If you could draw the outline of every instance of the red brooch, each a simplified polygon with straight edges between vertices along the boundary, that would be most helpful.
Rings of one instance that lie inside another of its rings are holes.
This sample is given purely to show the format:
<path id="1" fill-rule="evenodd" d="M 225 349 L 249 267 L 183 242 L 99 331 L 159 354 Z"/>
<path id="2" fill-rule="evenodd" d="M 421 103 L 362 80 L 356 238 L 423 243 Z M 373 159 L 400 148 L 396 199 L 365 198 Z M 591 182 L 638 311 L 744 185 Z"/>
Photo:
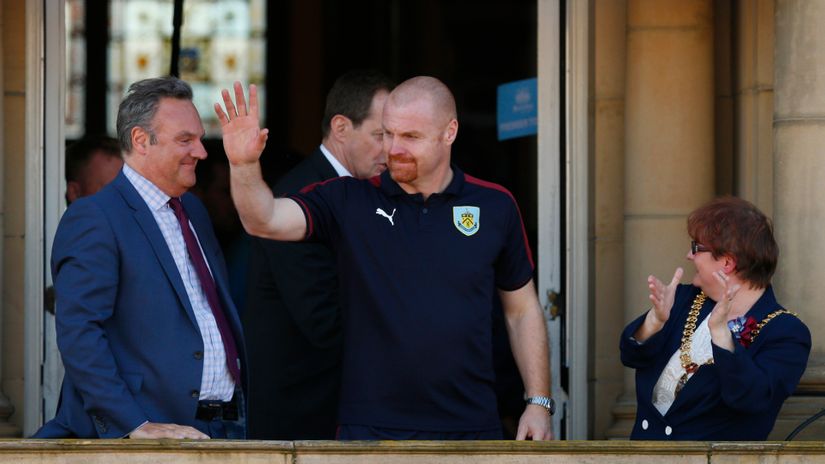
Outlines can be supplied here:
<path id="1" fill-rule="evenodd" d="M 757 322 L 754 318 L 749 316 L 747 318 L 739 335 L 738 340 L 741 345 L 746 348 L 749 347 L 755 337 L 754 336 L 754 332 L 758 333 L 757 326 Z"/>

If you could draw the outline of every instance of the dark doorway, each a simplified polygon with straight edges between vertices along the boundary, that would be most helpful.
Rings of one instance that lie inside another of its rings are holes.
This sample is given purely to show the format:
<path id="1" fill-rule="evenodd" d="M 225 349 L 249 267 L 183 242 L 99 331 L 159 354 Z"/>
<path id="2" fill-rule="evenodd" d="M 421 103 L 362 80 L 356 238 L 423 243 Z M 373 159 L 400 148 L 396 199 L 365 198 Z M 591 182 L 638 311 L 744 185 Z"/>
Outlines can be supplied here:
<path id="1" fill-rule="evenodd" d="M 500 84 L 537 76 L 537 0 L 424 0 L 420 1 L 384 0 L 358 0 L 343 2 L 332 0 L 292 0 L 277 19 L 279 25 L 289 38 L 277 62 L 290 65 L 271 76 L 286 81 L 275 98 L 274 83 L 270 83 L 269 115 L 281 123 L 275 130 L 292 150 L 309 154 L 321 140 L 319 125 L 325 93 L 339 75 L 352 68 L 377 68 L 399 82 L 416 75 L 432 75 L 444 81 L 454 92 L 458 106 L 459 134 L 453 149 L 453 160 L 468 174 L 503 185 L 513 193 L 519 203 L 531 246 L 535 250 L 537 231 L 537 138 L 531 136 L 502 141 L 497 140 L 497 88 Z M 499 404 L 505 435 L 511 437 L 523 408 L 523 386 L 510 352 L 502 315 L 500 309 L 495 314 L 493 356 L 496 369 Z"/>
<path id="2" fill-rule="evenodd" d="M 453 153 L 454 161 L 469 174 L 503 185 L 512 191 L 520 204 L 531 243 L 536 244 L 536 137 L 532 136 L 504 141 L 497 141 L 496 120 L 496 91 L 499 84 L 537 76 L 537 6 L 535 0 L 425 0 L 421 1 L 383 0 L 358 0 L 343 2 L 332 0 L 292 0 L 270 24 L 270 31 L 287 31 L 289 43 L 271 51 L 279 54 L 277 69 L 272 69 L 267 80 L 271 90 L 269 104 L 270 126 L 292 150 L 307 153 L 316 147 L 321 138 L 319 125 L 325 93 L 338 75 L 352 68 L 375 67 L 399 81 L 417 75 L 432 75 L 444 81 L 455 93 L 459 114 L 460 129 Z M 286 82 L 270 83 L 272 77 Z"/>

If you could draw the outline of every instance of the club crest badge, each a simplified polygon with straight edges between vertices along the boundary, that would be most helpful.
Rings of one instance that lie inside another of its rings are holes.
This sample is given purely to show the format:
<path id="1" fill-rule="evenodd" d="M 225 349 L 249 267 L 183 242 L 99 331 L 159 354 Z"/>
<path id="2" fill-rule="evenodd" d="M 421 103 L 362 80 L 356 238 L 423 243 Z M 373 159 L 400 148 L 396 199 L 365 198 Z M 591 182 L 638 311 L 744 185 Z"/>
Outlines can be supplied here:
<path id="1" fill-rule="evenodd" d="M 479 230 L 480 208 L 473 206 L 455 206 L 453 209 L 453 222 L 457 229 L 463 234 L 467 236 L 472 236 Z"/>

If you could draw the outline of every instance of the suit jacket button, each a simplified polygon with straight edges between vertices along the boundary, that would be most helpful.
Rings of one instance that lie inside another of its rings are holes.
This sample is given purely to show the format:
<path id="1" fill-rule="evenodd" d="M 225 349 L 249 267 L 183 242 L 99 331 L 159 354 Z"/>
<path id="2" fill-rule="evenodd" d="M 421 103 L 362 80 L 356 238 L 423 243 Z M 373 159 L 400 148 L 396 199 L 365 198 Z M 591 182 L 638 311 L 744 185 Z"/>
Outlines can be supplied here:
<path id="1" fill-rule="evenodd" d="M 203 358 L 203 352 L 201 351 L 195 351 L 193 355 L 195 360 L 202 360 Z"/>
<path id="2" fill-rule="evenodd" d="M 672 428 L 670 426 L 666 426 L 665 431 L 665 435 L 670 436 L 672 433 Z"/>
<path id="3" fill-rule="evenodd" d="M 190 393 L 191 397 L 196 399 L 199 398 L 200 392 L 197 390 L 192 390 Z"/>
<path id="4" fill-rule="evenodd" d="M 643 430 L 647 430 L 649 428 L 649 424 L 647 420 L 645 419 L 644 419 L 641 424 L 641 426 Z"/>

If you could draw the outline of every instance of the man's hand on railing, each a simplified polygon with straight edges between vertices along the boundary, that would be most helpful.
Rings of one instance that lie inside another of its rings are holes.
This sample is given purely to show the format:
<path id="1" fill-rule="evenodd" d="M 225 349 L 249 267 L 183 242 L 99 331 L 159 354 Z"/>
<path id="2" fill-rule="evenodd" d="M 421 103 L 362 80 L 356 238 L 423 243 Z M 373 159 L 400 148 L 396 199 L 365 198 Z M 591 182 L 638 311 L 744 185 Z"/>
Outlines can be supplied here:
<path id="1" fill-rule="evenodd" d="M 175 424 L 159 423 L 146 422 L 131 433 L 129 437 L 133 439 L 154 439 L 161 438 L 184 439 L 209 439 L 209 436 L 192 427 Z"/>
<path id="2" fill-rule="evenodd" d="M 526 408 L 520 419 L 516 439 L 521 440 L 531 439 L 534 440 L 553 440 L 551 416 L 544 407 L 537 405 L 529 404 Z"/>

